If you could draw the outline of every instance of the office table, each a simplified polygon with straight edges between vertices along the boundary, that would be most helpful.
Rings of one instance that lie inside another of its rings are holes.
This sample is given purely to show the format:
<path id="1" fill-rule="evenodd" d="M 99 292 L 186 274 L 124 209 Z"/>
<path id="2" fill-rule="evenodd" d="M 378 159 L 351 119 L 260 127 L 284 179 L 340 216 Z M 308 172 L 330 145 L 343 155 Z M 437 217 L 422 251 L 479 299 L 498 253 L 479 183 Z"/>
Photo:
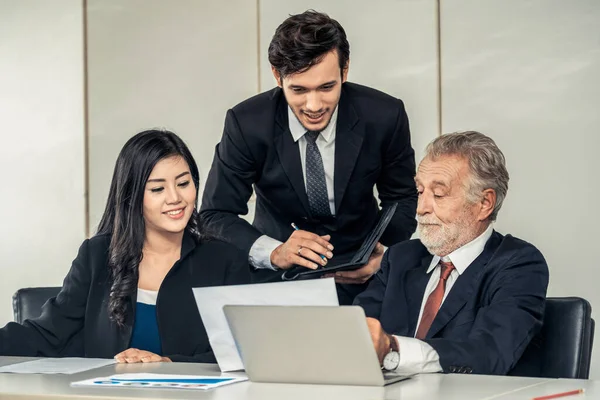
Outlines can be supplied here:
<path id="1" fill-rule="evenodd" d="M 510 394 L 505 394 L 494 399 L 503 400 L 531 400 L 532 398 L 570 391 L 579 389 L 583 389 L 586 391 L 582 394 L 561 398 L 558 399 L 561 400 L 600 399 L 600 382 L 591 380 L 563 379 L 552 379 L 534 387 L 526 388 Z"/>
<path id="2" fill-rule="evenodd" d="M 155 364 L 126 364 L 112 365 L 76 374 L 68 375 L 0 374 L 0 399 L 44 399 L 48 400 L 69 399 L 120 399 L 124 398 L 149 399 L 157 398 L 168 399 L 252 399 L 261 400 L 278 399 L 300 400 L 337 399 L 350 400 L 379 399 L 383 400 L 400 399 L 404 400 L 417 399 L 472 400 L 516 398 L 530 399 L 535 396 L 584 387 L 599 393 L 598 384 L 592 381 L 556 380 L 533 378 L 453 374 L 425 374 L 384 387 L 282 384 L 242 382 L 206 391 L 163 389 L 125 388 L 70 388 L 70 382 L 122 373 L 135 373 L 140 372 L 151 373 L 202 375 L 219 376 L 221 371 L 213 364 L 171 363 L 157 363 Z M 0 357 L 0 366 L 30 360 L 32 358 L 10 357 Z"/>

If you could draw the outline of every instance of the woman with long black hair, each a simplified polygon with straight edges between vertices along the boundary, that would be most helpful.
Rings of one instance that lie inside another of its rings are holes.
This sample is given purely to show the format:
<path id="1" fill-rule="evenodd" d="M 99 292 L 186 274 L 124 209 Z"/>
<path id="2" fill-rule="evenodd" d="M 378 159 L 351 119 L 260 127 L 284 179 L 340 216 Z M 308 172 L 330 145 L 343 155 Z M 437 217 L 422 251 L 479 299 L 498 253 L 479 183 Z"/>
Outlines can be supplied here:
<path id="1" fill-rule="evenodd" d="M 193 287 L 248 283 L 250 279 L 247 257 L 229 243 L 204 235 L 196 209 L 200 173 L 191 154 L 182 140 L 171 131 L 149 130 L 137 134 L 127 142 L 118 156 L 105 211 L 95 236 L 84 241 L 58 295 L 46 303 L 39 318 L 24 321 L 22 325 L 11 322 L 0 330 L 0 355 L 57 357 L 64 356 L 114 358 L 119 362 L 147 362 L 168 361 L 215 362 L 192 292 Z"/>

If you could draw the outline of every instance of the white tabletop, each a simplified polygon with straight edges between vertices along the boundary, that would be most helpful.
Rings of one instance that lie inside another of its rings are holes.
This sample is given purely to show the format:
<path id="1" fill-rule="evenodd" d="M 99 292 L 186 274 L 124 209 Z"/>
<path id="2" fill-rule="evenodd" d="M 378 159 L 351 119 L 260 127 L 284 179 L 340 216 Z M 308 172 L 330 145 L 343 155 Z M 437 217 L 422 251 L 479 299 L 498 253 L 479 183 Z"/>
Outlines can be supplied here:
<path id="1" fill-rule="evenodd" d="M 222 387 L 209 391 L 191 391 L 167 389 L 111 388 L 70 388 L 70 382 L 122 373 L 150 372 L 157 373 L 219 376 L 220 372 L 217 366 L 212 364 L 170 363 L 157 363 L 155 364 L 126 364 L 112 365 L 73 375 L 54 375 L 0 374 L 0 399 L 61 399 L 68 396 L 72 399 L 93 397 L 97 399 L 134 398 L 193 399 L 258 399 L 262 400 L 277 399 L 303 400 L 334 399 L 352 400 L 357 399 L 397 399 L 408 400 L 412 399 L 477 400 L 503 398 L 499 396 L 507 395 L 512 399 L 517 393 L 525 395 L 517 398 L 530 398 L 541 393 L 552 393 L 557 392 L 552 384 L 560 386 L 562 381 L 532 378 L 452 374 L 425 374 L 381 388 L 375 387 L 320 385 L 275 384 L 244 382 Z M 11 357 L 0 357 L 0 366 L 31 359 Z M 585 387 L 580 384 L 574 384 L 574 388 Z M 561 386 L 557 391 L 564 391 Z"/>
<path id="2" fill-rule="evenodd" d="M 506 394 L 497 398 L 501 400 L 507 399 L 516 400 L 530 400 L 537 397 L 566 392 L 580 389 L 584 389 L 584 393 L 561 398 L 560 399 L 568 400 L 591 399 L 600 399 L 600 382 L 591 380 L 561 379 L 552 379 L 534 387 L 527 388 L 511 394 Z"/>

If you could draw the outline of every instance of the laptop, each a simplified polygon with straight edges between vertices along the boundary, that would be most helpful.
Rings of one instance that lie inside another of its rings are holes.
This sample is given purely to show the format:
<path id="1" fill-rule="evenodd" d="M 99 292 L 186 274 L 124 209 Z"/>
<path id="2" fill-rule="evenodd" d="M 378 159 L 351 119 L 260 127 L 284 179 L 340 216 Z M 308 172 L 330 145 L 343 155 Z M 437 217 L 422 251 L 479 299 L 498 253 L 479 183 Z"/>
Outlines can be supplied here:
<path id="1" fill-rule="evenodd" d="M 407 379 L 409 376 L 382 371 L 373 345 L 363 309 L 357 306 L 336 307 L 328 306 L 263 306 L 225 305 L 223 309 L 247 374 L 250 380 L 257 382 L 381 386 Z"/>
<path id="2" fill-rule="evenodd" d="M 327 265 L 314 270 L 301 266 L 295 266 L 285 271 L 282 276 L 282 280 L 286 281 L 317 278 L 325 274 L 340 271 L 358 269 L 366 264 L 376 245 L 395 213 L 397 207 L 397 203 L 395 203 L 382 209 L 382 214 L 374 228 L 369 233 L 356 253 L 344 256 L 334 257 L 328 261 Z"/>

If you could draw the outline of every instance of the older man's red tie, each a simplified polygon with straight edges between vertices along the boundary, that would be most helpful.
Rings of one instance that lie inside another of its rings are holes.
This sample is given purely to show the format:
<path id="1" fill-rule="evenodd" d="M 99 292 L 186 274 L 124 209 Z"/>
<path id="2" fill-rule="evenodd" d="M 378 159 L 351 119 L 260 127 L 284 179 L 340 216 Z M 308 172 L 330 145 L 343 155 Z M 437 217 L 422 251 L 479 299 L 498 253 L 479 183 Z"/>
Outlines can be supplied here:
<path id="1" fill-rule="evenodd" d="M 425 338 L 440 307 L 445 294 L 446 282 L 452 271 L 456 267 L 450 262 L 445 262 L 440 260 L 441 269 L 439 282 L 431 294 L 430 294 L 424 307 L 420 323 L 415 337 L 419 339 L 423 339 Z"/>

